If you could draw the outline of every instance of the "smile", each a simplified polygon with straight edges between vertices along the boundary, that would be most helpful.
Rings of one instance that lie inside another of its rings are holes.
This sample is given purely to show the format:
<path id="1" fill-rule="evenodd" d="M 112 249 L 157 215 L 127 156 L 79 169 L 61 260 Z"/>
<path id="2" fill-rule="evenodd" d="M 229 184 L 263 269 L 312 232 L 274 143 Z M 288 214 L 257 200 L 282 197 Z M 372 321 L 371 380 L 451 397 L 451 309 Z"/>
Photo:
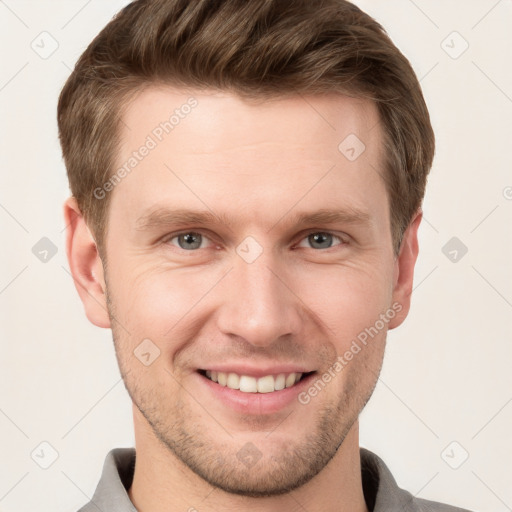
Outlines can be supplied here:
<path id="1" fill-rule="evenodd" d="M 224 372 L 208 370 L 200 370 L 199 373 L 221 386 L 240 391 L 244 393 L 270 393 L 293 387 L 304 378 L 314 372 L 304 373 L 290 372 L 292 373 L 282 373 L 275 375 L 268 375 L 258 378 L 251 376 L 238 374 L 231 372 Z"/>

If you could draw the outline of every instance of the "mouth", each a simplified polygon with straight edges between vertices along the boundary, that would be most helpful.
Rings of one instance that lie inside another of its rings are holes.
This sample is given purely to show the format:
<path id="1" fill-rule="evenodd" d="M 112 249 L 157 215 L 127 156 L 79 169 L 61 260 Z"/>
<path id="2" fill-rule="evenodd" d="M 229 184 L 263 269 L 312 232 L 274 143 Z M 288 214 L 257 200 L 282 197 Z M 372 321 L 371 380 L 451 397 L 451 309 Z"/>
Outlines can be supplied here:
<path id="1" fill-rule="evenodd" d="M 224 387 L 244 393 L 253 394 L 262 394 L 275 393 L 295 386 L 299 383 L 315 373 L 314 371 L 303 373 L 293 372 L 287 373 L 271 374 L 257 377 L 230 372 L 225 372 L 200 369 L 199 374 L 222 387 Z"/>

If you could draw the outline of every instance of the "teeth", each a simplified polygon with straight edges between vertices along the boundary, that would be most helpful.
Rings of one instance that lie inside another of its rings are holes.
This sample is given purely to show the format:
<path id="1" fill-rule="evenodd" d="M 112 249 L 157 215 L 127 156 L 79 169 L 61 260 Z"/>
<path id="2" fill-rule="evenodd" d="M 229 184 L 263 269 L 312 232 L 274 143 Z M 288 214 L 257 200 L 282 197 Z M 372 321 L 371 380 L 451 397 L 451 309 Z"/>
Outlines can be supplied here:
<path id="1" fill-rule="evenodd" d="M 290 373 L 286 378 L 285 382 L 285 386 L 286 388 L 291 387 L 294 383 L 295 385 L 295 373 Z"/>
<path id="2" fill-rule="evenodd" d="M 222 372 L 218 372 L 218 382 L 220 385 L 225 387 L 227 384 L 227 374 Z"/>
<path id="3" fill-rule="evenodd" d="M 286 378 L 287 377 L 283 374 L 279 374 L 275 379 L 274 388 L 277 392 L 277 390 L 281 390 L 285 388 Z"/>
<path id="4" fill-rule="evenodd" d="M 239 386 L 240 391 L 252 393 L 254 393 L 258 391 L 257 386 L 257 381 L 254 377 L 250 377 L 244 375 L 240 377 Z"/>
<path id="5" fill-rule="evenodd" d="M 227 376 L 227 387 L 231 388 L 236 390 L 240 388 L 240 378 L 237 374 L 233 373 L 229 373 Z"/>
<path id="6" fill-rule="evenodd" d="M 258 379 L 257 384 L 257 391 L 260 393 L 266 393 L 273 392 L 275 389 L 275 380 L 273 376 L 269 375 Z"/>
<path id="7" fill-rule="evenodd" d="M 280 374 L 275 376 L 269 375 L 262 377 L 258 379 L 250 376 L 206 370 L 205 375 L 213 381 L 218 383 L 222 386 L 248 393 L 269 393 L 291 387 L 301 379 L 303 374 L 301 373 Z"/>

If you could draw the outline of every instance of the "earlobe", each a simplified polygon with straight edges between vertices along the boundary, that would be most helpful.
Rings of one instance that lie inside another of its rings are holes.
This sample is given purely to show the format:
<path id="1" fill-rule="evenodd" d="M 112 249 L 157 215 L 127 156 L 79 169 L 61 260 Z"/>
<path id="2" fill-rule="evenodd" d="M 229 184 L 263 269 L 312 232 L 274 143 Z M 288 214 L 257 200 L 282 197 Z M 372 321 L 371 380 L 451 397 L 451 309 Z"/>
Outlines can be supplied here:
<path id="1" fill-rule="evenodd" d="M 106 328 L 111 328 L 106 301 L 106 287 L 103 270 L 103 265 L 99 255 L 96 243 L 82 215 L 75 198 L 71 196 L 65 201 L 63 206 L 65 223 L 67 231 L 66 238 L 66 253 L 71 272 L 76 288 L 84 306 L 87 318 L 96 326 Z"/>
<path id="2" fill-rule="evenodd" d="M 414 269 L 419 250 L 417 234 L 422 217 L 421 207 L 414 216 L 404 234 L 399 254 L 395 262 L 394 272 L 393 295 L 392 304 L 396 305 L 394 308 L 397 313 L 395 317 L 389 322 L 389 330 L 401 325 L 407 316 L 410 308 L 411 296 L 413 284 L 414 273 Z"/>

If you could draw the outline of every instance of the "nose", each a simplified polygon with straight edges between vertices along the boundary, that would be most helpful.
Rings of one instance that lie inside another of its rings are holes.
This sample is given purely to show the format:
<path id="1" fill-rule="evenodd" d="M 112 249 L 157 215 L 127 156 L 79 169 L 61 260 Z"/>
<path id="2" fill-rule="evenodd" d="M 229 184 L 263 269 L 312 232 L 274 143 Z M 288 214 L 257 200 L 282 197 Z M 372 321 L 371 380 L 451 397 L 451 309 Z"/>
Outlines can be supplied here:
<path id="1" fill-rule="evenodd" d="M 299 331 L 301 324 L 301 300 L 293 293 L 293 283 L 290 283 L 290 272 L 286 272 L 276 258 L 264 251 L 255 262 L 249 263 L 236 255 L 234 261 L 234 267 L 223 284 L 221 302 L 217 316 L 218 328 L 223 334 L 240 338 L 253 346 L 262 347 L 268 346 L 287 335 L 296 335 Z"/>

